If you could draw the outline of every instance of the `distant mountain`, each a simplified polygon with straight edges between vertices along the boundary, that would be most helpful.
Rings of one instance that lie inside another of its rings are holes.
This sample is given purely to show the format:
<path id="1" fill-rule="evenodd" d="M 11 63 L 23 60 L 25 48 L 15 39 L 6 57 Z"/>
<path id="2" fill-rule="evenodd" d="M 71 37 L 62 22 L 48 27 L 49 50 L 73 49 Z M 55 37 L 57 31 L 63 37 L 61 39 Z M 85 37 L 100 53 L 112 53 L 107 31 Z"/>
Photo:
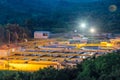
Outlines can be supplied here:
<path id="1" fill-rule="evenodd" d="M 15 23 L 17 23 L 29 28 L 34 31 L 35 30 L 50 30 L 59 31 L 59 32 L 63 31 L 63 27 L 65 32 L 66 28 L 68 30 L 73 30 L 73 26 L 76 30 L 80 20 L 86 20 L 89 24 L 91 26 L 98 26 L 104 31 L 108 31 L 115 32 L 113 31 L 119 32 L 118 29 L 120 29 L 119 25 L 120 21 L 120 17 L 119 13 L 120 11 L 119 7 L 120 1 L 118 0 L 79 0 L 0 0 L 0 24 Z M 109 8 L 110 6 L 111 5 L 115 5 L 117 6 L 117 10 L 114 12 L 110 12 Z"/>

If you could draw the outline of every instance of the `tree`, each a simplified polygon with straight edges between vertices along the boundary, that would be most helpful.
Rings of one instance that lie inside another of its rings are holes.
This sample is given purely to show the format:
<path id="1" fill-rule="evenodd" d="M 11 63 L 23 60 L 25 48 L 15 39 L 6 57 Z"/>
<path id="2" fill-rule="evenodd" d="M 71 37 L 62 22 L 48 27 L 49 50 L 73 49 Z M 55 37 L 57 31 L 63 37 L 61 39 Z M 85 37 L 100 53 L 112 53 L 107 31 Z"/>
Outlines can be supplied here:
<path id="1" fill-rule="evenodd" d="M 80 66 L 80 68 L 81 72 L 80 70 L 78 75 L 76 79 L 77 80 L 119 80 L 120 78 L 119 79 L 119 75 L 118 71 L 120 70 L 120 54 L 114 53 L 109 53 L 109 54 L 101 56 L 95 59 L 92 59 L 86 60 L 81 64 L 82 68 L 82 70 Z M 116 73 L 115 74 L 115 75 L 112 74 Z M 79 70 L 79 66 L 78 69 Z"/>
<path id="2" fill-rule="evenodd" d="M 45 68 L 34 73 L 33 76 L 33 80 L 56 80 L 56 77 L 58 70 L 56 70 L 56 69 L 52 67 L 47 67 L 49 68 Z"/>
<path id="3" fill-rule="evenodd" d="M 26 29 L 17 24 L 7 24 L 6 28 L 7 32 L 6 30 L 7 36 L 10 38 L 8 38 L 10 43 L 10 41 L 14 42 L 13 41 L 17 43 L 18 39 L 20 41 L 24 39 L 24 38 L 28 38 L 30 33 L 28 29 L 24 30 Z"/>
<path id="4" fill-rule="evenodd" d="M 24 72 L 12 71 L 0 71 L 0 80 L 31 80 L 31 76 L 30 78 L 31 74 L 31 73 Z"/>

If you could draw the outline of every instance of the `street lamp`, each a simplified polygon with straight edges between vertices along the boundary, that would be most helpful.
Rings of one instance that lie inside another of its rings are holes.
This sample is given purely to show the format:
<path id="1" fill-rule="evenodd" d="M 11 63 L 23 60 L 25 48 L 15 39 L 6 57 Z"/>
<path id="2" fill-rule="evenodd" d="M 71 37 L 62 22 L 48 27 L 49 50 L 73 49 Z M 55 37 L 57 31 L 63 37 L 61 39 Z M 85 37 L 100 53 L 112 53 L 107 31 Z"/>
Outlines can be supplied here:
<path id="1" fill-rule="evenodd" d="M 82 33 L 84 33 L 84 29 L 86 28 L 86 23 L 80 23 L 80 27 L 79 25 L 80 29 L 81 27 Z"/>
<path id="2" fill-rule="evenodd" d="M 91 33 L 92 43 L 94 43 L 94 34 L 92 34 L 96 32 L 97 31 L 93 28 L 91 28 L 90 31 Z"/>
<path id="3" fill-rule="evenodd" d="M 81 28 L 85 28 L 86 27 L 86 23 L 81 23 L 80 26 Z"/>
<path id="4" fill-rule="evenodd" d="M 93 29 L 92 27 L 90 30 L 91 33 L 94 33 L 95 31 L 94 27 Z"/>
<path id="5" fill-rule="evenodd" d="M 74 30 L 74 33 L 77 33 L 77 30 Z"/>

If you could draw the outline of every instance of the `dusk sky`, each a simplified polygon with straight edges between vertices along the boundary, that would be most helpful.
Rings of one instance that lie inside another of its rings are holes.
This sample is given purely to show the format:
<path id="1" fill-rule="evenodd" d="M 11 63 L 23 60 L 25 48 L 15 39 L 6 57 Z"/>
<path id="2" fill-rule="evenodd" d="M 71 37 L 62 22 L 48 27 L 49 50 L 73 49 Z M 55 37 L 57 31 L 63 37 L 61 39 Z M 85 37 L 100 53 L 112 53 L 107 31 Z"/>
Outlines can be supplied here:
<path id="1" fill-rule="evenodd" d="M 97 1 L 101 1 L 99 0 L 65 0 L 67 1 L 78 2 L 88 2 Z"/>

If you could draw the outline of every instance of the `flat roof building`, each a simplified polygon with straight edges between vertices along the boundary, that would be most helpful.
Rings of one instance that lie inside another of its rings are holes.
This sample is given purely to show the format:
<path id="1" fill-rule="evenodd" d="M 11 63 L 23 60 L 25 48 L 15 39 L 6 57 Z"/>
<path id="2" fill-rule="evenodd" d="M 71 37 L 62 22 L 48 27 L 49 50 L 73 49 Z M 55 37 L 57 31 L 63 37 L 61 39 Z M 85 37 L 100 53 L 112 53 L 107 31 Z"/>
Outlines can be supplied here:
<path id="1" fill-rule="evenodd" d="M 35 31 L 34 34 L 34 38 L 37 39 L 48 39 L 50 35 L 50 32 L 48 31 Z"/>

